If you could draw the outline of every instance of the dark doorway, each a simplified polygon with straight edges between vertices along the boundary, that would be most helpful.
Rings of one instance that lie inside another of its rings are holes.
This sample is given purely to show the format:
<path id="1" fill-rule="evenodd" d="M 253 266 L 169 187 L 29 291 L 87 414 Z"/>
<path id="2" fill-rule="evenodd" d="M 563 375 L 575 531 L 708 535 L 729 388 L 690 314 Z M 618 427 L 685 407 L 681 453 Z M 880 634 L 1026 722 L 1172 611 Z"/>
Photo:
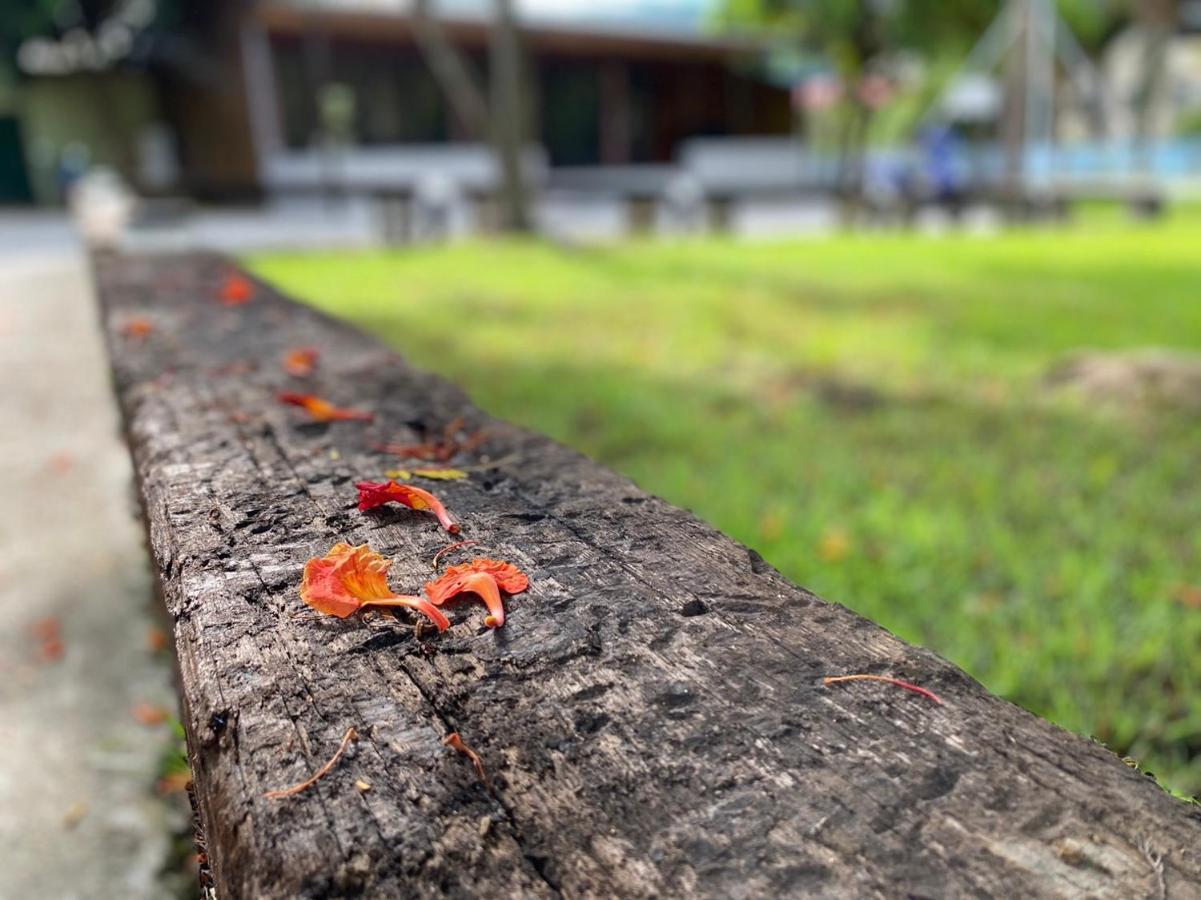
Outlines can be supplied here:
<path id="1" fill-rule="evenodd" d="M 552 165 L 564 166 L 579 165 L 594 165 L 600 163 L 600 96 L 598 68 L 594 62 L 557 61 L 544 65 L 541 74 L 542 116 L 541 139 L 548 152 Z"/>
<path id="2" fill-rule="evenodd" d="M 22 145 L 19 121 L 13 116 L 0 116 L 0 204 L 27 204 L 32 202 L 32 194 L 27 174 Z"/>

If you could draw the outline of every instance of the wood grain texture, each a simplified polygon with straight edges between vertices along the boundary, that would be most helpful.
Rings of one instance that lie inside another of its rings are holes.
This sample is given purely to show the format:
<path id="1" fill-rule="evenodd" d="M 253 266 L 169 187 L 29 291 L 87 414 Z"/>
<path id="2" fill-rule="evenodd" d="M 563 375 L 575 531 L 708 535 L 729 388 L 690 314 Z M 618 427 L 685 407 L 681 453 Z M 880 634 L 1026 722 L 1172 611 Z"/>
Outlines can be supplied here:
<path id="1" fill-rule="evenodd" d="M 217 887 L 221 898 L 473 896 L 574 897 L 1201 897 L 1201 807 L 1176 801 L 1108 751 L 993 696 L 947 661 L 789 583 L 753 552 L 570 450 L 482 414 L 452 385 L 410 367 L 374 340 L 281 297 L 263 284 L 249 305 L 225 309 L 215 299 L 229 262 L 206 256 L 96 259 L 96 271 L 120 397 L 163 595 L 174 625 L 190 754 Z M 449 632 L 417 636 L 411 619 L 341 620 L 306 616 L 297 594 L 303 563 L 338 542 L 365 543 L 395 560 L 390 581 L 395 591 L 418 592 L 435 552 L 451 540 L 430 516 L 396 508 L 359 514 L 353 484 L 399 464 L 371 447 L 380 440 L 415 441 L 461 415 L 489 439 L 461 463 L 495 462 L 464 481 L 432 485 L 482 554 L 513 561 L 531 574 L 531 590 L 510 600 L 504 629 L 484 629 L 482 604 L 454 605 Z M 280 389 L 309 390 L 343 405 L 376 411 L 376 423 L 309 424 L 274 397 Z M 350 726 L 362 736 L 328 775 L 301 795 L 270 801 L 262 793 L 301 781 L 327 761 Z M 945 705 L 875 682 L 822 687 L 821 676 L 854 672 L 896 675 L 938 692 Z M 286 376 L 278 362 L 288 347 L 319 347 L 320 367 L 307 381 Z M 453 730 L 481 755 L 496 790 L 490 796 L 464 757 L 441 744 Z M 151 318 L 156 330 L 142 340 L 122 336 L 123 325 L 136 315 Z"/>

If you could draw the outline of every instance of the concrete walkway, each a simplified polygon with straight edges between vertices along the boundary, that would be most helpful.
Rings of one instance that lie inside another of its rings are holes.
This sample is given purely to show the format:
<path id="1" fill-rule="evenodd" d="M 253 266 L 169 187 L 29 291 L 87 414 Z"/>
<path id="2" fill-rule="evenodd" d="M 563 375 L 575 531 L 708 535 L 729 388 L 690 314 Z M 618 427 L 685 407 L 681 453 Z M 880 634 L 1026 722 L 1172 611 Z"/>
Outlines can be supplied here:
<path id="1" fill-rule="evenodd" d="M 169 894 L 161 875 L 181 816 L 178 797 L 166 802 L 153 791 L 162 756 L 171 741 L 169 724 L 142 725 L 131 711 L 140 703 L 175 711 L 168 655 L 147 646 L 153 619 L 148 561 L 134 504 L 128 455 L 121 441 L 85 258 L 62 217 L 0 216 L 0 536 L 0 900 L 56 900 L 62 898 L 161 898 Z"/>

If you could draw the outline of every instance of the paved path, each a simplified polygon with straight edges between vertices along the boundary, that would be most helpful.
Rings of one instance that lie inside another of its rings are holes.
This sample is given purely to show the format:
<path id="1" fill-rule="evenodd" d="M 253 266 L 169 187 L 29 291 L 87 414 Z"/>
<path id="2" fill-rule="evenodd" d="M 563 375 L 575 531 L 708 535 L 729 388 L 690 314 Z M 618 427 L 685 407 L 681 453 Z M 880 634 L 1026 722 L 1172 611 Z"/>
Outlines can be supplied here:
<path id="1" fill-rule="evenodd" d="M 161 755 L 170 742 L 168 725 L 139 725 L 130 709 L 143 702 L 174 709 L 168 656 L 150 651 L 146 639 L 154 617 L 147 557 L 135 511 L 128 457 L 121 441 L 85 260 L 61 217 L 0 215 L 0 508 L 0 900 L 57 900 L 61 898 L 163 898 L 167 890 L 159 878 L 181 813 L 153 792 Z M 61 632 L 61 656 L 57 657 L 53 630 Z"/>

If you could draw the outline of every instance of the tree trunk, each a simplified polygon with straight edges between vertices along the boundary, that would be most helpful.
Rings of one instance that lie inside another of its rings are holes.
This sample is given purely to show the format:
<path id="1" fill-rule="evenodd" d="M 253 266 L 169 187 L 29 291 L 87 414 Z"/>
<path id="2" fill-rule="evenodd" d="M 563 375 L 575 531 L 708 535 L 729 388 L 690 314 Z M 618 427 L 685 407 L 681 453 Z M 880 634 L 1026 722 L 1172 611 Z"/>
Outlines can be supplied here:
<path id="1" fill-rule="evenodd" d="M 844 225 L 855 225 L 863 206 L 865 157 L 869 128 L 873 111 L 863 93 L 864 80 L 872 70 L 873 64 L 886 49 L 880 32 L 882 25 L 875 0 L 860 0 L 857 4 L 857 21 L 850 37 L 849 46 L 838 50 L 836 46 L 829 49 L 831 58 L 842 58 L 841 73 L 850 106 L 840 142 L 839 184 Z"/>
<path id="2" fill-rule="evenodd" d="M 845 227 L 851 227 L 857 223 L 863 208 L 865 157 L 868 131 L 873 111 L 854 95 L 841 133 L 838 185 L 842 222 Z M 859 83 L 855 82 L 852 92 L 857 94 Z"/>
<path id="3" fill-rule="evenodd" d="M 496 0 L 490 48 L 489 98 L 488 103 L 462 57 L 446 38 L 432 9 L 432 0 L 414 0 L 412 8 L 414 31 L 418 44 L 444 96 L 465 133 L 475 140 L 488 140 L 494 152 L 500 176 L 501 229 L 521 233 L 532 229 L 527 187 L 524 180 L 521 162 L 525 115 L 523 109 L 519 46 L 516 21 L 511 0 Z"/>
<path id="4" fill-rule="evenodd" d="M 1004 70 L 1005 88 L 1005 100 L 1002 113 L 1001 134 L 1005 157 L 1005 172 L 1003 190 L 1004 201 L 1008 215 L 1015 219 L 1020 218 L 1024 205 L 1024 161 L 1027 136 L 1025 129 L 1026 122 L 1028 43 L 1024 38 L 1030 26 L 1029 2 L 1023 2 L 1020 8 L 1011 14 L 1015 19 L 1007 24 L 1010 29 L 1016 28 L 1017 32 L 1012 39 Z"/>
<path id="5" fill-rule="evenodd" d="M 1160 91 L 1166 66 L 1166 52 L 1176 19 L 1176 0 L 1145 0 L 1137 5 L 1137 17 L 1143 36 L 1143 56 L 1140 67 L 1141 77 L 1134 95 L 1136 156 L 1139 168 L 1148 175 L 1151 167 L 1151 149 L 1155 100 Z"/>
<path id="6" fill-rule="evenodd" d="M 512 0 L 495 0 L 495 14 L 490 48 L 492 128 L 491 136 L 502 174 L 501 213 L 502 229 L 511 232 L 525 232 L 532 230 L 532 220 L 522 164 L 522 152 L 526 116 L 522 101 L 521 55 L 517 25 Z"/>
<path id="7" fill-rule="evenodd" d="M 489 132 L 488 108 L 483 96 L 465 62 L 448 40 L 431 8 L 431 0 L 414 0 L 412 7 L 412 20 L 417 44 L 445 98 L 464 133 L 473 139 L 484 140 Z"/>

